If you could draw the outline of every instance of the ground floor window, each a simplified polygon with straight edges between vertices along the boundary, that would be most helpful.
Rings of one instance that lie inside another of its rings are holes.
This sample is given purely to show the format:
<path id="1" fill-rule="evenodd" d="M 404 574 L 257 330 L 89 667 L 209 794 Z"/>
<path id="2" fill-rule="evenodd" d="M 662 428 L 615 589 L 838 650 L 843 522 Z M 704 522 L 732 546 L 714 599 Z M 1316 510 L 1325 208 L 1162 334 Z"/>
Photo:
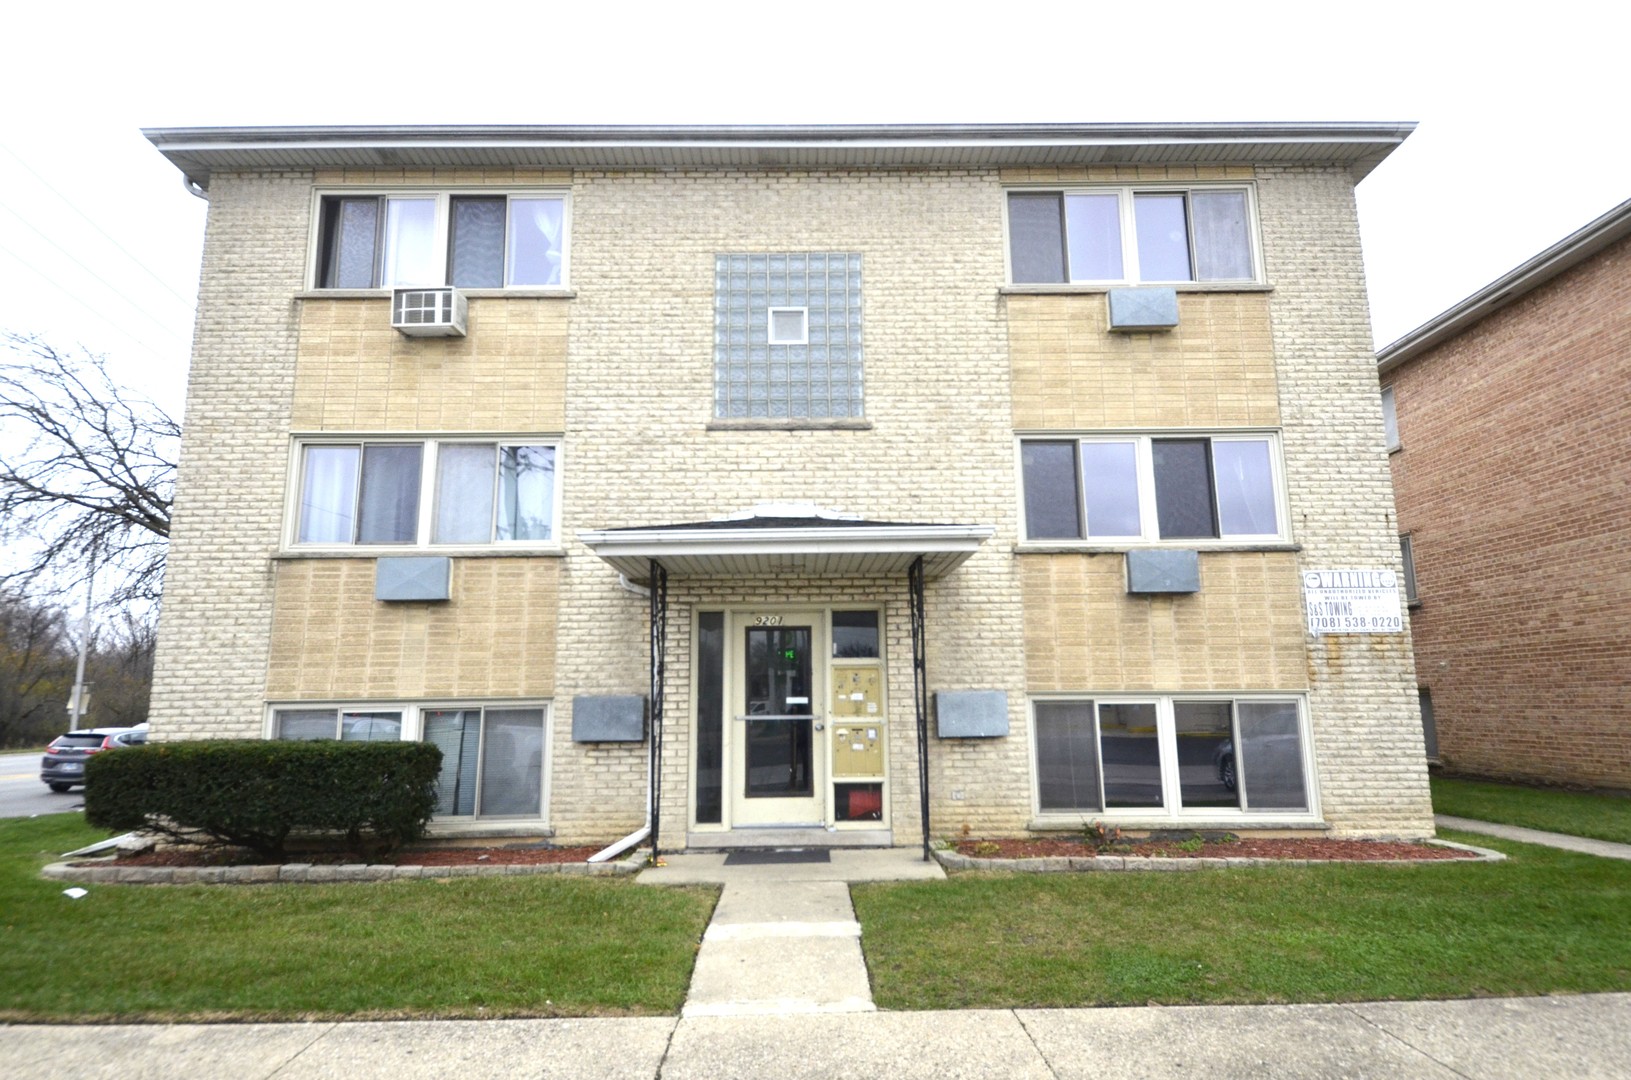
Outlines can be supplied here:
<path id="1" fill-rule="evenodd" d="M 1033 703 L 1038 803 L 1041 813 L 1124 813 L 1141 816 L 1215 815 L 1233 813 L 1305 814 L 1312 811 L 1306 729 L 1301 698 L 1202 696 L 1117 696 L 1038 700 Z"/>
<path id="2" fill-rule="evenodd" d="M 475 705 L 446 704 L 379 707 L 365 705 L 281 706 L 272 708 L 271 735 L 275 739 L 405 740 L 430 742 L 443 750 L 436 817 L 541 817 L 543 813 L 547 707 L 541 704 Z"/>

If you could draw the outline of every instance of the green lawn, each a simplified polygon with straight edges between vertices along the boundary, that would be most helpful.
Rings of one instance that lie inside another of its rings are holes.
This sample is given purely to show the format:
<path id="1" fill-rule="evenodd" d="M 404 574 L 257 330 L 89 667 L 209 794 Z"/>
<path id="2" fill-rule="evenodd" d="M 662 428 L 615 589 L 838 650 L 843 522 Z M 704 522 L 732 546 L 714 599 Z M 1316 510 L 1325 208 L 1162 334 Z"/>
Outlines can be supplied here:
<path id="1" fill-rule="evenodd" d="M 1580 793 L 1467 780 L 1434 777 L 1431 782 L 1434 810 L 1438 813 L 1631 844 L 1631 797 Z"/>
<path id="2" fill-rule="evenodd" d="M 715 890 L 642 887 L 623 880 L 556 877 L 474 878 L 337 885 L 203 886 L 88 886 L 90 895 L 74 901 L 61 894 L 66 884 L 41 880 L 37 869 L 58 854 L 103 837 L 73 814 L 0 821 L 0 1020 L 228 1019 L 675 1014 L 683 1001 L 700 937 L 717 898 Z"/>
<path id="3" fill-rule="evenodd" d="M 1453 837 L 1513 856 L 1497 864 L 1401 866 L 1335 865 L 1173 873 L 957 874 L 950 881 L 857 885 L 852 890 L 877 1004 L 883 1009 L 919 1009 L 1416 999 L 1631 990 L 1631 863 L 1470 836 Z"/>

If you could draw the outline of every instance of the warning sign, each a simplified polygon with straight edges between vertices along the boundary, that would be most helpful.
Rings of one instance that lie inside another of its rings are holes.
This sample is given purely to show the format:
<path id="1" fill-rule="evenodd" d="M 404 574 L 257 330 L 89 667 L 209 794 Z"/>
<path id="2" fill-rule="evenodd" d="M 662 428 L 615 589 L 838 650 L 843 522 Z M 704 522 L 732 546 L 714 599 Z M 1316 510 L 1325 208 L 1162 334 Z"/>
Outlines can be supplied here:
<path id="1" fill-rule="evenodd" d="M 1402 615 L 1397 577 L 1391 570 L 1349 569 L 1306 571 L 1303 575 L 1307 621 L 1310 631 L 1317 635 L 1337 633 L 1402 633 Z"/>

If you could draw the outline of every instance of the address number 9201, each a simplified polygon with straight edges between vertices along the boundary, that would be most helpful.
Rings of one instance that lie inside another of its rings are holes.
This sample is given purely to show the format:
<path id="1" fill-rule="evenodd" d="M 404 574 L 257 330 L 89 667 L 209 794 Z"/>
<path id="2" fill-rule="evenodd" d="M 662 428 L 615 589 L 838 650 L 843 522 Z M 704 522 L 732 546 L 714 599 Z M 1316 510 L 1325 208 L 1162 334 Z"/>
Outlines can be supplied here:
<path id="1" fill-rule="evenodd" d="M 759 615 L 753 617 L 753 625 L 758 626 L 782 626 L 785 618 L 781 615 Z"/>

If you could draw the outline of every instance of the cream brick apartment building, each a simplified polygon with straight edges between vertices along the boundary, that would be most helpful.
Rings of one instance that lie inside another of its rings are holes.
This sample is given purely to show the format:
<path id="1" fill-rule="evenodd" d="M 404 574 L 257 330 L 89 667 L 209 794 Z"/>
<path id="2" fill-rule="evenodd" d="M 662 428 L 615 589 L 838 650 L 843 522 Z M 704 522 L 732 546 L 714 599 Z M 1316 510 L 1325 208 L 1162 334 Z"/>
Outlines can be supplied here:
<path id="1" fill-rule="evenodd" d="M 728 128 L 157 129 L 146 134 L 211 204 L 153 714 L 154 738 L 427 738 L 445 750 L 438 831 L 595 843 L 657 832 L 661 847 L 917 843 L 929 834 L 1015 835 L 1103 820 L 1124 826 L 1419 836 L 1432 829 L 1407 624 L 1388 633 L 1313 634 L 1304 613 L 1304 576 L 1318 570 L 1401 569 L 1369 333 L 1352 187 L 1409 133 L 1409 124 Z"/>

